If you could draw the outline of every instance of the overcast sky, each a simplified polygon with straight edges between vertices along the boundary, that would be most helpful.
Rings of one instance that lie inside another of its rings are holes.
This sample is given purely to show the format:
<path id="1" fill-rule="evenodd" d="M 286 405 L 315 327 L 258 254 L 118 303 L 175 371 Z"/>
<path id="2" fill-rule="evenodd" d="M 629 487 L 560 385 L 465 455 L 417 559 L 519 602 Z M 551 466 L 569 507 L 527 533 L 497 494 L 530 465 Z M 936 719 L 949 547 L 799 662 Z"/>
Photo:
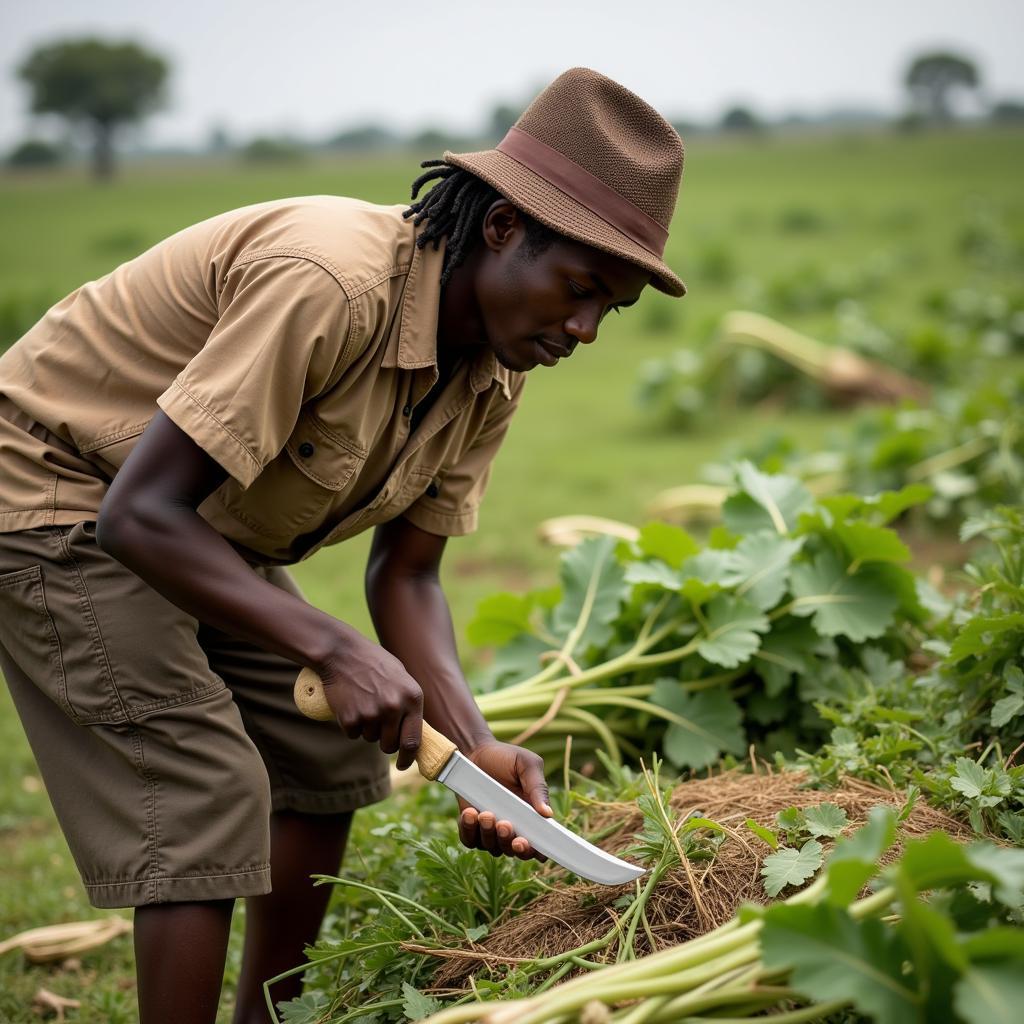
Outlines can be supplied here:
<path id="1" fill-rule="evenodd" d="M 145 141 L 157 144 L 200 143 L 217 124 L 240 136 L 281 131 L 319 137 L 368 120 L 406 131 L 433 125 L 466 132 L 478 129 L 495 101 L 519 102 L 568 66 L 587 65 L 620 80 L 670 117 L 712 119 L 736 101 L 772 117 L 795 110 L 810 113 L 841 105 L 897 112 L 903 104 L 902 75 L 911 55 L 936 47 L 955 49 L 979 63 L 989 97 L 1024 97 L 1024 4 L 1021 0 L 702 0 L 517 0 L 498 3 L 487 0 L 332 0 L 0 0 L 0 145 L 23 136 L 30 126 L 27 95 L 14 73 L 19 62 L 35 44 L 86 33 L 137 40 L 168 57 L 173 67 L 168 108 L 146 122 Z"/>

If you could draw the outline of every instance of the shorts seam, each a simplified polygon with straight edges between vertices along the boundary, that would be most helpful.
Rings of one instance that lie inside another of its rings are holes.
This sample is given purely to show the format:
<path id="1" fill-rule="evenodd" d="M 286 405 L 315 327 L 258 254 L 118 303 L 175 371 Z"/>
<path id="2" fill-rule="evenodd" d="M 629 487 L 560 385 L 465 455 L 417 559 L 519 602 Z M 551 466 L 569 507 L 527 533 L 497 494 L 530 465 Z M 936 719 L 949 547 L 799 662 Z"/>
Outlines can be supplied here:
<path id="1" fill-rule="evenodd" d="M 133 749 L 137 757 L 137 769 L 146 786 L 147 791 L 146 812 L 148 825 L 145 843 L 148 847 L 150 878 L 145 880 L 147 884 L 147 898 L 153 900 L 158 899 L 159 885 L 153 878 L 160 870 L 160 862 L 159 823 L 157 809 L 157 780 L 146 764 L 143 739 L 140 731 L 132 725 L 131 732 Z"/>
<path id="2" fill-rule="evenodd" d="M 262 863 L 240 868 L 233 871 L 212 873 L 198 871 L 175 875 L 148 876 L 143 878 L 132 877 L 112 878 L 99 881 L 82 882 L 86 889 L 103 887 L 115 885 L 132 885 L 190 880 L 216 879 L 240 875 L 258 873 L 269 869 L 269 863 Z"/>

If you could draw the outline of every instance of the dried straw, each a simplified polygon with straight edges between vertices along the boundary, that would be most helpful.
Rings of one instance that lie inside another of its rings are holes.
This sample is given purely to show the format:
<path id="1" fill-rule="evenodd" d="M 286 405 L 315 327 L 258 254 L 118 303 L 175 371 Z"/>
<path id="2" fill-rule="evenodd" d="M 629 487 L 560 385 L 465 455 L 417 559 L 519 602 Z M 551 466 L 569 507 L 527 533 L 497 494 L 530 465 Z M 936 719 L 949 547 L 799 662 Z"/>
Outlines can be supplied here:
<path id="1" fill-rule="evenodd" d="M 713 860 L 689 865 L 697 887 L 696 895 L 682 866 L 668 872 L 646 906 L 647 926 L 638 930 L 635 951 L 639 956 L 675 945 L 711 930 L 730 919 L 743 902 L 766 902 L 760 875 L 761 863 L 772 851 L 743 825 L 748 818 L 773 828 L 776 814 L 789 806 L 808 807 L 828 800 L 845 810 L 849 823 L 846 834 L 864 824 L 871 808 L 881 804 L 901 808 L 905 796 L 857 779 L 846 779 L 836 789 L 812 789 L 805 772 L 765 772 L 753 774 L 736 769 L 713 777 L 685 782 L 676 787 L 669 803 L 681 819 L 695 812 L 719 823 L 730 832 Z M 632 885 L 609 887 L 580 882 L 548 891 L 521 910 L 498 920 L 483 942 L 464 949 L 435 950 L 410 943 L 403 948 L 440 957 L 443 961 L 433 978 L 435 989 L 451 991 L 468 987 L 470 976 L 500 976 L 515 963 L 562 953 L 605 935 L 620 915 L 613 902 L 634 889 Z M 592 808 L 588 830 L 593 834 L 616 830 L 599 845 L 615 854 L 630 846 L 643 821 L 634 803 L 611 803 Z M 964 842 L 973 835 L 967 826 L 920 801 L 899 829 L 900 838 L 912 838 L 940 828 Z M 615 944 L 604 952 L 609 961 L 615 960 Z"/>

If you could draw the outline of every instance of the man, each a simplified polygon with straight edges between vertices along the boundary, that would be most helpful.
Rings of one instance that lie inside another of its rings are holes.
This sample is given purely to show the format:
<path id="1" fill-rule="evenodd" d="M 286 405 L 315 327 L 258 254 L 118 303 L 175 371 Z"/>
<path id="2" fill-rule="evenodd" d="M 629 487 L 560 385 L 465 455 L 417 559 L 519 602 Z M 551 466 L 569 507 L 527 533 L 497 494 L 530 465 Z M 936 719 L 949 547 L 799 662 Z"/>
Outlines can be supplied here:
<path id="1" fill-rule="evenodd" d="M 430 161 L 407 210 L 326 196 L 272 202 L 227 213 L 180 232 L 58 303 L 0 362 L 0 662 L 89 895 L 96 907 L 134 907 L 140 1012 L 144 1024 L 214 1020 L 234 898 L 248 897 L 246 936 L 235 1021 L 266 1020 L 261 981 L 295 963 L 319 929 L 329 889 L 310 886 L 310 874 L 338 870 L 353 810 L 387 795 L 388 752 L 411 765 L 424 716 L 488 773 L 550 815 L 540 758 L 492 737 L 463 679 L 438 570 L 447 538 L 473 531 L 489 468 L 518 401 L 526 372 L 594 341 L 605 314 L 633 304 L 647 283 L 676 296 L 686 289 L 661 259 L 682 169 L 682 142 L 667 122 L 634 94 L 594 71 L 573 68 L 542 92 L 496 149 Z M 303 600 L 282 567 L 375 526 L 365 590 L 380 645 Z M 492 815 L 463 806 L 458 826 L 463 843 L 497 855 L 534 856 L 529 844 Z M 290 699 L 299 665 L 319 671 L 339 726 L 303 720 Z M 293 978 L 274 988 L 275 1000 L 295 996 L 301 984 Z"/>

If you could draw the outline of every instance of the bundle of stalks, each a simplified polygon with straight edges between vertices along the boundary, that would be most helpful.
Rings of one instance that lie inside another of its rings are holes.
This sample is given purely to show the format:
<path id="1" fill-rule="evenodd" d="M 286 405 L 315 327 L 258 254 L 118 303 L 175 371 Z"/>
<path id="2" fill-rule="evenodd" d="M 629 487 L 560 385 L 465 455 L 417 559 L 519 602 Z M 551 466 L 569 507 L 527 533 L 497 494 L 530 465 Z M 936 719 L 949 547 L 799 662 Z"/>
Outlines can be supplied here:
<path id="1" fill-rule="evenodd" d="M 673 790 L 668 806 L 679 822 L 697 813 L 725 828 L 727 837 L 711 861 L 675 865 L 660 877 L 645 902 L 643 927 L 625 928 L 617 905 L 633 886 L 605 887 L 582 882 L 553 888 L 524 908 L 495 923 L 484 941 L 461 948 L 438 949 L 407 943 L 406 950 L 438 956 L 443 961 L 433 977 L 433 990 L 449 996 L 466 991 L 475 975 L 500 974 L 517 964 L 547 961 L 563 978 L 587 972 L 581 958 L 603 964 L 646 956 L 708 934 L 732 919 L 741 903 L 767 903 L 760 874 L 761 864 L 772 851 L 744 825 L 748 819 L 766 827 L 774 827 L 776 814 L 790 807 L 806 808 L 828 800 L 846 812 L 849 833 L 865 823 L 871 808 L 883 804 L 899 810 L 905 797 L 858 779 L 845 779 L 835 790 L 810 789 L 806 773 L 797 771 L 774 772 L 763 769 L 754 774 L 738 770 L 681 783 Z M 617 855 L 630 846 L 643 820 L 635 802 L 593 805 L 588 816 L 587 834 L 604 836 L 599 845 Z M 964 842 L 973 836 L 969 827 L 919 801 L 899 827 L 900 839 L 914 838 L 939 829 Z M 633 940 L 627 950 L 624 943 L 631 934 Z M 899 844 L 886 857 L 897 855 Z"/>
<path id="2" fill-rule="evenodd" d="M 844 347 L 826 345 L 762 314 L 746 311 L 733 311 L 724 316 L 721 327 L 721 343 L 757 348 L 782 360 L 820 384 L 834 403 L 848 405 L 863 402 L 898 402 L 905 399 L 924 401 L 928 396 L 928 388 L 923 383 L 879 362 L 868 359 Z"/>

